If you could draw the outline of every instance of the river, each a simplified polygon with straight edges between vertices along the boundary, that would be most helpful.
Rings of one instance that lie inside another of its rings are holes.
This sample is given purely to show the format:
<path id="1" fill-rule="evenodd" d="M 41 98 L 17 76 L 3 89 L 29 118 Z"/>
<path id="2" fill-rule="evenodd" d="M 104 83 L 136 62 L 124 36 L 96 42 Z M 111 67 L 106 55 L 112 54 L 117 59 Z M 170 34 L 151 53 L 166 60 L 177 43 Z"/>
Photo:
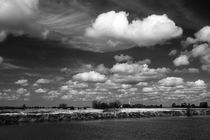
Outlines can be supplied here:
<path id="1" fill-rule="evenodd" d="M 10 125 L 0 126 L 0 140 L 206 140 L 210 139 L 210 117 L 181 117 L 159 118 L 130 119 L 122 120 L 113 120 L 91 121 L 58 122 L 52 123 L 31 123 L 15 125 Z"/>

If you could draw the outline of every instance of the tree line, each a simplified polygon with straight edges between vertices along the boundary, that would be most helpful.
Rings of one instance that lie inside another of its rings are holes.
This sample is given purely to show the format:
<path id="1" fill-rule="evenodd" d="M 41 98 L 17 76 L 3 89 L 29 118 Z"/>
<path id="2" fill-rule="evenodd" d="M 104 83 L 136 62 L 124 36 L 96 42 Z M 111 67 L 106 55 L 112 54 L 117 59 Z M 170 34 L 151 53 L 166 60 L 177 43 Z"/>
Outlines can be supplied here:
<path id="1" fill-rule="evenodd" d="M 208 107 L 208 102 L 200 102 L 200 104 L 198 105 L 188 103 L 184 103 L 178 104 L 174 103 L 172 104 L 172 108 L 208 108 L 209 106 Z"/>
<path id="2" fill-rule="evenodd" d="M 132 104 L 123 104 L 119 101 L 117 101 L 119 100 L 115 101 L 109 103 L 98 101 L 97 102 L 96 100 L 92 102 L 92 108 L 97 109 L 102 109 L 117 108 L 161 108 L 163 107 L 161 103 L 161 105 L 150 105 L 136 104 L 130 105 Z"/>

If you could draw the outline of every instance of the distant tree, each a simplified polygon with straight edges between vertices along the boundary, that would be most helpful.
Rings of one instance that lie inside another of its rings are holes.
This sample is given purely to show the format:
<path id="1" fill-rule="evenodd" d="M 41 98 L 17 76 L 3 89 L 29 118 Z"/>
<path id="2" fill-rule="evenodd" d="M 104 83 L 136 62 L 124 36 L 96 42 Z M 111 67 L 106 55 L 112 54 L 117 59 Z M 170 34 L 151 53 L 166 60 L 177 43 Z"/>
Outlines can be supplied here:
<path id="1" fill-rule="evenodd" d="M 106 103 L 101 103 L 100 105 L 100 109 L 105 109 L 109 108 L 109 105 Z"/>
<path id="2" fill-rule="evenodd" d="M 26 109 L 27 107 L 24 103 L 22 106 L 22 109 Z"/>
<path id="3" fill-rule="evenodd" d="M 136 108 L 141 108 L 146 107 L 142 104 L 135 104 L 131 107 Z"/>
<path id="4" fill-rule="evenodd" d="M 160 108 L 163 108 L 163 105 L 161 103 Z"/>
<path id="5" fill-rule="evenodd" d="M 63 103 L 61 104 L 59 104 L 58 108 L 65 109 L 69 108 L 68 107 L 68 105 Z"/>
<path id="6" fill-rule="evenodd" d="M 130 108 L 133 107 L 129 104 L 123 104 L 122 107 L 125 108 Z"/>
<path id="7" fill-rule="evenodd" d="M 99 101 L 94 100 L 92 103 L 92 108 L 96 109 L 100 109 L 101 107 L 101 102 Z"/>
<path id="8" fill-rule="evenodd" d="M 187 103 L 183 103 L 182 102 L 181 107 L 186 108 L 187 107 Z"/>
<path id="9" fill-rule="evenodd" d="M 111 102 L 109 105 L 110 108 L 120 108 L 121 106 L 121 102 L 117 100 L 118 101 Z"/>
<path id="10" fill-rule="evenodd" d="M 193 104 L 192 103 L 191 108 L 196 108 L 196 106 L 197 105 Z"/>
<path id="11" fill-rule="evenodd" d="M 208 108 L 208 103 L 206 102 L 201 102 L 200 104 L 200 108 Z"/>
<path id="12" fill-rule="evenodd" d="M 173 103 L 172 106 L 172 108 L 176 108 L 177 107 L 176 103 Z"/>

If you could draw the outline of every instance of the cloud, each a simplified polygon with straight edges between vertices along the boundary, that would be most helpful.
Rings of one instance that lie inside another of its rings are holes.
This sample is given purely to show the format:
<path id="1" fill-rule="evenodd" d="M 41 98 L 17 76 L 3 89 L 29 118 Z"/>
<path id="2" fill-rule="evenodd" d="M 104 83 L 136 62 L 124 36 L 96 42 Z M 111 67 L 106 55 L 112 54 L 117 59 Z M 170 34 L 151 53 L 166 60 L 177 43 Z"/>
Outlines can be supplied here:
<path id="1" fill-rule="evenodd" d="M 22 79 L 17 81 L 16 80 L 15 84 L 23 86 L 28 86 L 29 84 L 28 85 L 28 80 L 26 79 Z"/>
<path id="2" fill-rule="evenodd" d="M 113 66 L 110 71 L 113 73 L 110 78 L 112 81 L 121 83 L 138 82 L 146 81 L 150 79 L 158 79 L 164 77 L 167 73 L 171 72 L 171 70 L 167 68 L 159 68 L 153 69 L 155 68 L 149 68 L 147 64 L 143 64 L 143 65 L 137 62 L 135 63 L 118 63 Z"/>
<path id="3" fill-rule="evenodd" d="M 180 56 L 173 61 L 173 62 L 175 66 L 187 65 L 191 64 L 189 62 L 189 60 L 188 56 L 184 55 L 180 55 Z"/>
<path id="4" fill-rule="evenodd" d="M 21 95 L 26 93 L 27 91 L 28 93 L 27 89 L 23 88 L 19 88 L 18 90 L 17 88 L 17 93 Z"/>
<path id="5" fill-rule="evenodd" d="M 112 74 L 113 73 L 124 74 L 136 74 L 143 73 L 148 75 L 152 74 L 161 73 L 166 73 L 170 71 L 169 69 L 165 68 L 159 68 L 155 69 L 149 68 L 147 64 L 139 64 L 138 62 L 136 63 L 118 63 L 114 65 L 111 69 Z"/>
<path id="6" fill-rule="evenodd" d="M 158 44 L 162 44 L 164 42 L 173 38 L 175 38 L 181 36 L 183 32 L 181 28 L 176 26 L 174 22 L 167 17 L 167 15 L 152 15 L 147 17 L 142 20 L 133 20 L 130 24 L 128 20 L 128 15 L 127 13 L 122 11 L 121 12 L 109 11 L 111 12 L 104 13 L 99 15 L 91 27 L 86 29 L 86 36 L 92 38 L 100 40 L 100 39 L 104 39 L 108 41 L 123 42 L 130 42 L 130 44 L 135 44 L 139 46 L 153 46 Z"/>
<path id="7" fill-rule="evenodd" d="M 189 37 L 186 40 L 184 44 L 187 45 L 193 45 L 193 48 L 189 53 L 190 58 L 199 58 L 202 65 L 201 68 L 204 71 L 210 71 L 210 66 L 209 68 L 210 62 L 210 31 L 210 26 L 206 26 L 204 27 L 196 33 L 194 34 L 195 38 Z"/>
<path id="8" fill-rule="evenodd" d="M 120 55 L 115 55 L 114 57 L 117 63 L 118 62 L 125 62 L 132 61 L 134 59 L 130 56 L 128 55 L 124 55 L 122 54 Z"/>
<path id="9" fill-rule="evenodd" d="M 73 79 L 78 81 L 91 82 L 103 82 L 107 80 L 105 79 L 107 79 L 105 75 L 99 73 L 94 71 L 89 71 L 91 72 L 86 72 L 77 74 L 73 76 Z"/>
<path id="10" fill-rule="evenodd" d="M 135 62 L 141 65 L 146 64 L 148 65 L 151 64 L 151 60 L 149 59 L 145 59 L 137 62 Z"/>
<path id="11" fill-rule="evenodd" d="M 192 55 L 193 57 L 197 57 L 204 56 L 206 54 L 210 53 L 210 49 L 208 44 L 200 44 L 202 45 L 195 46 L 192 51 Z"/>
<path id="12" fill-rule="evenodd" d="M 34 17 L 38 7 L 39 0 L 0 0 L 0 24 L 7 25 L 5 24 L 10 24 L 14 26 L 16 26 L 16 24 L 20 24 L 26 22 L 28 22 L 28 19 L 32 19 Z"/>
<path id="13" fill-rule="evenodd" d="M 139 87 L 144 86 L 142 87 L 147 86 L 150 84 L 146 82 L 140 82 L 135 85 L 137 86 L 141 86 Z"/>
<path id="14" fill-rule="evenodd" d="M 204 27 L 199 31 L 195 34 L 195 40 L 197 41 L 206 42 L 210 43 L 210 26 L 206 26 Z"/>
<path id="15" fill-rule="evenodd" d="M 188 87 L 189 86 L 198 87 L 203 88 L 201 87 L 206 87 L 208 85 L 202 80 L 198 80 L 194 82 L 187 82 Z"/>
<path id="16" fill-rule="evenodd" d="M 4 31 L 0 31 L 0 42 L 2 42 L 6 39 L 7 35 L 8 34 Z"/>
<path id="17" fill-rule="evenodd" d="M 41 78 L 37 80 L 33 85 L 34 86 L 39 86 L 41 84 L 47 84 L 51 83 L 51 81 L 47 79 L 45 79 Z"/>
<path id="18" fill-rule="evenodd" d="M 185 73 L 183 74 L 192 73 L 199 73 L 201 71 L 199 69 L 195 68 L 189 68 L 187 69 L 183 69 L 181 70 L 177 69 L 173 71 L 176 73 Z"/>
<path id="19" fill-rule="evenodd" d="M 159 81 L 157 82 L 161 85 L 166 86 L 176 86 L 184 84 L 184 79 L 183 78 L 175 77 L 168 77 Z"/>
<path id="20" fill-rule="evenodd" d="M 95 72 L 96 71 L 103 74 L 107 74 L 109 71 L 110 70 L 103 65 L 105 64 L 101 64 L 99 65 L 95 68 Z"/>
<path id="21" fill-rule="evenodd" d="M 158 100 L 162 100 L 162 102 L 171 100 L 186 101 L 199 101 L 204 99 L 204 98 L 209 96 L 209 92 L 207 90 L 207 85 L 204 80 L 191 81 L 185 82 L 183 78 L 179 77 L 168 77 L 161 80 L 156 83 L 152 83 L 149 85 L 141 89 L 144 94 L 144 96 L 147 96 L 149 100 L 150 99 L 158 97 Z"/>
<path id="22" fill-rule="evenodd" d="M 46 89 L 38 88 L 40 89 L 36 89 L 35 92 L 36 93 L 40 93 L 38 94 L 45 93 L 48 91 Z"/>
<path id="23" fill-rule="evenodd" d="M 193 45 L 191 44 L 202 43 L 200 42 L 204 43 L 207 42 L 205 43 L 210 43 L 210 26 L 204 26 L 204 27 L 194 34 L 194 38 L 190 37 L 188 37 L 184 43 L 186 46 Z"/>
<path id="24" fill-rule="evenodd" d="M 167 55 L 172 56 L 173 56 L 177 54 L 177 50 L 173 49 L 175 50 L 173 50 Z"/>
<path id="25" fill-rule="evenodd" d="M 1 65 L 4 61 L 4 58 L 0 56 L 0 63 Z"/>

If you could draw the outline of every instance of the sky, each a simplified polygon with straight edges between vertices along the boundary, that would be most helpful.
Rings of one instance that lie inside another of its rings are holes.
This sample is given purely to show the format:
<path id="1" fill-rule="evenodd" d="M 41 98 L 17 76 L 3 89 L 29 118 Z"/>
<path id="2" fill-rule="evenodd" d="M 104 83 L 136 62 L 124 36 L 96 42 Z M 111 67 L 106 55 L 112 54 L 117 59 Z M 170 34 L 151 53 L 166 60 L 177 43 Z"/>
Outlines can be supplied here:
<path id="1" fill-rule="evenodd" d="M 210 21 L 208 4 L 208 0 L 166 0 L 73 0 L 0 0 L 0 106 L 15 106 L 24 104 L 32 106 L 55 106 L 61 103 L 65 103 L 73 106 L 90 106 L 93 100 L 108 102 L 119 100 L 123 103 L 160 104 L 165 106 L 169 106 L 173 103 L 179 104 L 184 102 L 198 104 L 203 101 L 210 102 Z"/>

